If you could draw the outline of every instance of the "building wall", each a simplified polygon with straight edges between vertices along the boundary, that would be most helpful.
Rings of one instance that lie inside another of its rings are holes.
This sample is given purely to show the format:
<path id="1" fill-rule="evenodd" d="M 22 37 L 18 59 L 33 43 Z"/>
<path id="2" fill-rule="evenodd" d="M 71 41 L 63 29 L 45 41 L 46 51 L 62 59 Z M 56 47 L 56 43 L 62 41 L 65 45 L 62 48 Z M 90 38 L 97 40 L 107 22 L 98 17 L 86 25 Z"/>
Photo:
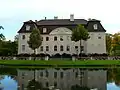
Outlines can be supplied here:
<path id="1" fill-rule="evenodd" d="M 90 38 L 91 39 L 87 40 L 87 53 L 98 53 L 99 54 L 106 53 L 106 45 L 105 32 L 89 32 Z M 101 39 L 97 39 L 100 37 L 101 37 Z"/>
<path id="2" fill-rule="evenodd" d="M 70 29 L 62 27 L 58 27 L 60 28 L 57 28 L 53 30 L 51 30 L 53 31 L 49 33 L 51 34 L 44 34 L 42 35 L 43 39 L 42 45 L 44 50 L 42 51 L 41 52 L 39 47 L 37 50 L 37 53 L 46 53 L 52 55 L 57 53 L 61 54 L 66 53 L 71 54 L 75 54 L 80 53 L 80 43 L 78 42 L 71 41 L 71 37 L 72 31 Z M 82 46 L 84 46 L 84 50 L 83 53 L 106 53 L 105 35 L 105 32 L 90 32 L 90 37 L 91 37 L 90 39 L 86 41 L 82 41 Z M 30 53 L 30 54 L 33 53 L 33 50 L 30 49 L 27 43 L 27 42 L 29 39 L 30 33 L 19 33 L 19 37 L 18 50 L 18 54 L 23 53 Z M 64 47 L 64 51 L 60 51 L 60 46 L 63 45 Z M 66 49 L 67 45 L 70 46 L 70 51 L 67 51 Z M 23 52 L 22 49 L 22 45 L 25 45 L 25 51 Z M 57 49 L 59 50 L 55 51 L 54 50 L 54 46 L 57 45 Z M 47 45 L 48 47 L 49 45 L 49 51 L 47 51 L 45 50 Z M 54 41 L 54 37 L 57 36 L 57 41 Z M 60 41 L 60 37 L 62 36 L 63 37 L 63 41 Z M 76 51 L 75 46 L 78 46 L 78 52 Z M 23 35 L 25 35 L 25 39 L 23 41 L 22 36 Z M 49 41 L 46 41 L 46 37 L 49 37 Z M 98 39 L 98 36 L 102 37 L 100 38 L 102 39 Z"/>

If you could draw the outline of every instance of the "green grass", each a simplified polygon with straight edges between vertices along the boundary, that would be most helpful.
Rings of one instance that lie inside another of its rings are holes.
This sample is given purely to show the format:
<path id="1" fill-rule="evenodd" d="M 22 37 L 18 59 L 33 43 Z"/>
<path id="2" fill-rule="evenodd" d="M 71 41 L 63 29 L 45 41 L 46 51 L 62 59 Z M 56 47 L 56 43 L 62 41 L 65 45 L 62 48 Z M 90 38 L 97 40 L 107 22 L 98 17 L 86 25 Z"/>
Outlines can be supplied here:
<path id="1" fill-rule="evenodd" d="M 57 66 L 61 65 L 65 66 L 63 65 L 69 65 L 67 66 L 72 65 L 70 66 L 74 65 L 73 66 L 77 65 L 81 66 L 79 65 L 84 65 L 82 66 L 86 65 L 84 66 L 90 65 L 94 65 L 92 66 L 96 65 L 94 66 L 99 65 L 120 65 L 120 60 L 79 60 L 75 61 L 61 60 L 51 60 L 47 61 L 43 60 L 35 60 L 37 61 L 29 60 L 0 60 L 0 65 L 24 65 L 22 66 L 27 65 L 29 66 L 30 65 L 42 66 L 40 65 L 44 66 L 42 65 L 56 65 L 54 66 L 59 65 Z"/>

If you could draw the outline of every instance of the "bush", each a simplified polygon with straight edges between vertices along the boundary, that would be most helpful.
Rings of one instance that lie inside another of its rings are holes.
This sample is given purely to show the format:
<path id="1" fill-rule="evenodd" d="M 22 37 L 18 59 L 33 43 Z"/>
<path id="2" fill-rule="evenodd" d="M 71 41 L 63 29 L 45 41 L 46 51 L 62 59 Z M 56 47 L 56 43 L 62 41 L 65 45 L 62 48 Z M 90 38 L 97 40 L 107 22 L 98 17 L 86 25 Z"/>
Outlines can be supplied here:
<path id="1" fill-rule="evenodd" d="M 60 56 L 63 58 L 71 58 L 71 55 L 69 54 L 64 53 Z"/>
<path id="2" fill-rule="evenodd" d="M 23 53 L 21 54 L 19 54 L 15 56 L 22 57 L 29 57 L 30 55 L 31 54 Z"/>

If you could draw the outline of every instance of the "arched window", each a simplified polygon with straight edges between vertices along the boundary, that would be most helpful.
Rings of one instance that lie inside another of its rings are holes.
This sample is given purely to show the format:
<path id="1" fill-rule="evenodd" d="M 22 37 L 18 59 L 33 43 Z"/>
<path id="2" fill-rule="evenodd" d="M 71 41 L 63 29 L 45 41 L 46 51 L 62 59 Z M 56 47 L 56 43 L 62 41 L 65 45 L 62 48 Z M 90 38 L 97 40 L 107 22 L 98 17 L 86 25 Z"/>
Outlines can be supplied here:
<path id="1" fill-rule="evenodd" d="M 60 51 L 63 51 L 63 46 L 61 44 L 60 49 Z"/>
<path id="2" fill-rule="evenodd" d="M 98 28 L 97 24 L 94 24 L 93 26 L 95 30 L 98 29 Z"/>
<path id="3" fill-rule="evenodd" d="M 49 46 L 46 46 L 46 51 L 49 51 Z"/>
<path id="4" fill-rule="evenodd" d="M 55 41 L 57 41 L 57 37 L 55 35 L 54 40 Z"/>
<path id="5" fill-rule="evenodd" d="M 57 51 L 57 46 L 55 44 L 54 49 L 54 51 Z"/>

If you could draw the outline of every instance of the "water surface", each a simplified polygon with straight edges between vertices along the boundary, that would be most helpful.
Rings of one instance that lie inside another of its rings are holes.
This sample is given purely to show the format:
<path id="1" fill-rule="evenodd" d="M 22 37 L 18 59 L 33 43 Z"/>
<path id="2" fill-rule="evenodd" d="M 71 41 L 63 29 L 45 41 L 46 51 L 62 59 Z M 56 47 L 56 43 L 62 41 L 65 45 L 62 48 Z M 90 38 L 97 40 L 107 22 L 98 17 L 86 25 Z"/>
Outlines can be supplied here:
<path id="1" fill-rule="evenodd" d="M 120 70 L 119 68 L 113 69 L 92 69 L 74 68 L 67 68 L 69 69 L 60 68 L 36 69 L 24 69 L 6 68 L 0 68 L 0 87 L 3 89 L 0 89 L 1 90 L 40 90 L 38 89 L 49 90 L 49 89 L 53 90 L 57 89 L 62 90 L 78 90 L 78 88 L 83 88 L 84 86 L 84 89 L 79 89 L 82 90 L 89 90 L 95 88 L 96 88 L 99 90 L 120 90 L 120 86 L 119 88 L 120 82 Z"/>

